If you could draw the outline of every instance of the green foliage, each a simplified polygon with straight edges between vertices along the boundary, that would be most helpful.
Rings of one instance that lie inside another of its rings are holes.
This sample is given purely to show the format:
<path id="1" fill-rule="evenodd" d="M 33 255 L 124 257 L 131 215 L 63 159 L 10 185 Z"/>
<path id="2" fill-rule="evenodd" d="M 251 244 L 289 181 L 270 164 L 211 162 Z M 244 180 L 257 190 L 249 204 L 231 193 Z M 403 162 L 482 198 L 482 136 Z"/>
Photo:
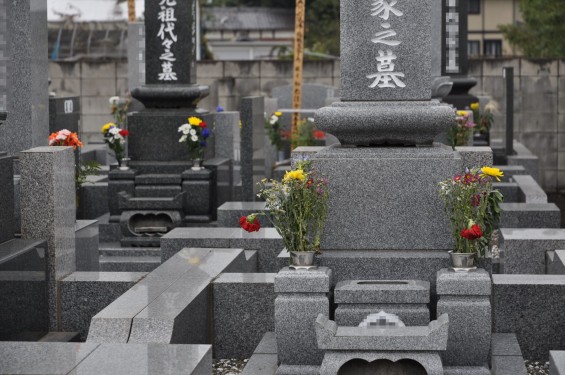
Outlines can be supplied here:
<path id="1" fill-rule="evenodd" d="M 96 175 L 101 168 L 100 164 L 98 162 L 91 160 L 76 167 L 75 176 L 75 187 L 77 191 L 87 182 L 87 177 L 90 175 Z"/>
<path id="2" fill-rule="evenodd" d="M 314 131 L 316 130 L 314 122 L 307 119 L 302 119 L 300 122 L 298 132 L 295 139 L 294 143 L 296 147 L 305 146 L 315 146 L 316 144 L 314 136 Z"/>
<path id="3" fill-rule="evenodd" d="M 517 25 L 501 25 L 499 27 L 510 44 L 522 50 L 524 56 L 532 58 L 550 58 L 565 57 L 565 26 L 565 7 L 562 0 L 519 0 L 519 7 L 524 19 L 524 23 Z"/>

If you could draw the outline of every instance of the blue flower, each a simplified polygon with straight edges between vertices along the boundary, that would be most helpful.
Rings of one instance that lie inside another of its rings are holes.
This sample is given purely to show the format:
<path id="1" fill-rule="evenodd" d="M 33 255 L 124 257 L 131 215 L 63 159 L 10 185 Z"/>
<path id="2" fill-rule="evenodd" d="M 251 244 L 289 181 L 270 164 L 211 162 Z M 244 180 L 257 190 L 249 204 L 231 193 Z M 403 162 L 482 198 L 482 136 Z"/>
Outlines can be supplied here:
<path id="1" fill-rule="evenodd" d="M 202 135 L 205 139 L 209 137 L 210 133 L 210 130 L 208 128 L 204 128 L 202 131 Z"/>
<path id="2" fill-rule="evenodd" d="M 206 147 L 206 141 L 201 141 L 200 144 L 201 147 Z"/>
<path id="3" fill-rule="evenodd" d="M 225 109 L 221 106 L 217 106 L 216 111 L 219 112 L 223 112 L 224 110 Z"/>

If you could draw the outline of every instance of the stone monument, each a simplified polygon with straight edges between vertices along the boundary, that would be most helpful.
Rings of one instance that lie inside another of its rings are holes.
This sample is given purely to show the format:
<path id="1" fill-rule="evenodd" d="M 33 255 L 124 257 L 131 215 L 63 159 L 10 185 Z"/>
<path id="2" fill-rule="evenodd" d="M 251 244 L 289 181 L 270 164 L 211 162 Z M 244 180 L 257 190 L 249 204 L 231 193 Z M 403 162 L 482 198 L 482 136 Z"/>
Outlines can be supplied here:
<path id="1" fill-rule="evenodd" d="M 432 5 L 434 0 L 405 0 L 399 1 L 373 0 L 360 3 L 350 0 L 341 0 L 341 50 L 342 101 L 320 109 L 316 114 L 316 123 L 319 128 L 337 137 L 342 145 L 326 148 L 314 156 L 313 162 L 322 175 L 331 181 L 328 217 L 322 246 L 323 250 L 381 250 L 450 249 L 452 245 L 449 228 L 437 190 L 437 182 L 449 178 L 461 170 L 461 156 L 448 147 L 433 143 L 434 137 L 449 127 L 454 119 L 453 107 L 431 98 Z"/>

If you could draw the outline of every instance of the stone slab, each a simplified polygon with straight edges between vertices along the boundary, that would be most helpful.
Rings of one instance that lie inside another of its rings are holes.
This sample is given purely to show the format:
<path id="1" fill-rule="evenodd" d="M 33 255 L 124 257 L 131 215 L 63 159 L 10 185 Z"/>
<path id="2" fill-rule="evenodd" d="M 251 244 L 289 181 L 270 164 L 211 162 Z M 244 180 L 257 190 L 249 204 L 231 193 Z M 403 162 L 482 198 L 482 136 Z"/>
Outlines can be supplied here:
<path id="1" fill-rule="evenodd" d="M 242 216 L 246 216 L 253 213 L 259 213 L 265 211 L 265 202 L 226 202 L 220 206 L 217 211 L 218 218 L 217 222 L 219 227 L 239 227 L 239 218 Z M 272 225 L 266 217 L 262 216 L 258 216 L 257 219 L 259 220 L 261 227 L 272 227 Z"/>
<path id="2" fill-rule="evenodd" d="M 444 370 L 443 374 L 446 375 L 491 375 L 491 371 L 486 367 L 478 366 L 480 367 L 470 366 L 460 366 L 462 367 L 454 366 L 444 366 Z"/>
<path id="3" fill-rule="evenodd" d="M 491 147 L 460 146 L 455 148 L 455 149 L 461 156 L 464 168 L 472 169 L 477 167 L 490 166 L 493 164 L 493 153 Z"/>
<path id="4" fill-rule="evenodd" d="M 238 358 L 242 359 L 249 358 L 259 344 L 265 340 L 265 333 L 274 331 L 275 326 L 274 319 L 274 303 L 275 299 L 274 286 L 275 274 L 251 273 L 244 274 L 240 273 L 223 273 L 212 282 L 213 301 L 214 342 L 214 357 L 219 358 Z M 257 348 L 263 352 L 265 348 Z"/>
<path id="5" fill-rule="evenodd" d="M 502 228 L 561 228 L 561 213 L 559 208 L 553 203 L 501 203 L 500 206 L 502 212 L 501 214 L 499 226 Z"/>
<path id="6" fill-rule="evenodd" d="M 81 340 L 85 341 L 87 336 L 90 323 L 92 318 L 98 313 L 127 291 L 148 274 L 141 272 L 129 273 L 131 272 L 74 272 L 59 282 L 59 286 L 61 293 L 62 305 L 61 318 L 63 331 L 80 333 Z"/>
<path id="7" fill-rule="evenodd" d="M 504 198 L 504 203 L 519 203 L 519 197 L 518 199 L 519 190 L 518 185 L 514 182 L 493 182 L 493 188 L 499 190 L 502 194 Z"/>
<path id="8" fill-rule="evenodd" d="M 250 358 L 246 365 L 241 374 L 244 375 L 275 375 L 277 371 L 278 365 L 278 356 L 275 354 L 253 354 Z"/>
<path id="9" fill-rule="evenodd" d="M 443 269 L 437 272 L 437 283 L 436 290 L 437 294 L 442 296 L 447 295 L 458 296 L 487 296 L 491 295 L 491 279 L 489 273 L 483 269 L 478 268 L 475 272 L 463 273 L 455 272 L 449 269 Z"/>
<path id="10" fill-rule="evenodd" d="M 546 267 L 545 260 L 546 252 L 558 249 L 565 248 L 565 229 L 516 229 L 502 228 L 500 232 L 502 255 L 504 263 L 504 273 L 509 274 L 544 274 Z"/>
<path id="11" fill-rule="evenodd" d="M 342 304 L 337 307 L 335 311 L 335 322 L 340 326 L 358 326 L 369 314 L 373 314 L 382 311 L 397 315 L 406 326 L 424 326 L 429 324 L 430 320 L 430 312 L 428 308 L 425 304 Z"/>
<path id="12" fill-rule="evenodd" d="M 450 178 L 461 170 L 461 158 L 449 148 L 438 146 L 415 148 L 328 148 L 316 154 L 313 160 L 313 165 L 321 175 L 329 179 L 329 187 L 330 193 L 328 215 L 321 247 L 326 250 L 342 249 L 347 250 L 374 250 L 451 249 L 453 245 L 445 212 L 437 190 L 437 182 Z"/>
<path id="13" fill-rule="evenodd" d="M 254 352 L 254 354 L 277 354 L 278 350 L 277 351 L 276 337 L 274 332 L 266 332 Z"/>
<path id="14" fill-rule="evenodd" d="M 565 351 L 559 351 L 553 350 L 551 351 L 550 352 L 550 375 L 564 375 L 565 373 Z"/>
<path id="15" fill-rule="evenodd" d="M 519 197 L 520 201 L 527 203 L 547 203 L 547 195 L 542 188 L 538 183 L 532 176 L 526 175 L 517 175 L 512 178 L 519 185 Z"/>
<path id="16" fill-rule="evenodd" d="M 516 334 L 512 333 L 493 333 L 491 340 L 491 356 L 522 356 L 522 353 L 519 344 L 517 340 Z"/>
<path id="17" fill-rule="evenodd" d="M 429 303 L 430 283 L 426 281 L 414 280 L 350 280 L 348 281 L 342 281 L 337 283 L 334 290 L 334 302 L 340 304 L 414 304 Z"/>
<path id="18" fill-rule="evenodd" d="M 242 201 L 254 201 L 253 162 L 253 152 L 257 145 L 254 146 L 253 137 L 253 130 L 264 126 L 264 97 L 245 97 L 241 99 L 240 108 L 241 125 L 240 140 L 240 159 L 241 165 Z"/>
<path id="19" fill-rule="evenodd" d="M 99 237 L 98 222 L 95 220 L 77 220 L 75 226 L 75 241 L 76 263 L 76 271 L 99 271 Z"/>
<path id="20" fill-rule="evenodd" d="M 278 272 L 274 279 L 274 289 L 275 293 L 328 293 L 332 284 L 332 270 L 326 267 L 318 267 L 317 269 L 303 270 L 297 270 L 286 267 Z"/>
<path id="21" fill-rule="evenodd" d="M 546 361 L 549 356 L 549 350 L 560 350 L 565 349 L 565 338 L 562 333 L 562 328 L 565 324 L 565 300 L 559 297 L 565 293 L 565 276 L 559 275 L 512 275 L 493 275 L 493 332 L 500 333 L 515 332 L 517 336 L 524 358 L 528 359 Z"/>
<path id="22" fill-rule="evenodd" d="M 492 360 L 491 369 L 491 375 L 528 375 L 522 356 L 493 356 Z"/>
<path id="23" fill-rule="evenodd" d="M 281 364 L 276 371 L 276 375 L 319 375 L 320 366 L 312 365 L 291 365 Z"/>
<path id="24" fill-rule="evenodd" d="M 0 243 L 8 241 L 14 238 L 15 229 L 14 220 L 14 210 L 15 204 L 14 199 L 14 169 L 13 171 L 14 162 L 13 158 L 8 156 L 4 153 L 0 153 L 0 196 L 4 197 L 0 201 Z"/>
<path id="25" fill-rule="evenodd" d="M 565 250 L 556 250 L 553 252 L 549 251 L 545 254 L 547 254 L 547 266 L 546 273 L 548 274 L 561 275 L 565 275 Z"/>

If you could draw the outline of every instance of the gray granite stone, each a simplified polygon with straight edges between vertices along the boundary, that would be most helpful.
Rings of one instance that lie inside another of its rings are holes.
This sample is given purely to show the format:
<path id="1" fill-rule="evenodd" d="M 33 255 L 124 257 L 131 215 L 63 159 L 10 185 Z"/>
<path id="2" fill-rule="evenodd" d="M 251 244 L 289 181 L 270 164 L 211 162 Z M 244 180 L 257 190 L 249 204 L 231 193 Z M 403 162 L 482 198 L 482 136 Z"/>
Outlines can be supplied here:
<path id="1" fill-rule="evenodd" d="M 515 333 L 493 333 L 491 341 L 491 356 L 523 356 Z"/>
<path id="2" fill-rule="evenodd" d="M 52 330 L 57 330 L 57 318 L 60 312 L 60 308 L 56 282 L 76 270 L 75 251 L 75 211 L 74 157 L 72 147 L 40 147 L 25 151 L 20 154 L 21 188 L 21 222 L 23 239 L 47 239 L 47 256 L 48 291 L 50 326 Z"/>
<path id="3" fill-rule="evenodd" d="M 446 375 L 491 375 L 491 371 L 487 367 L 479 366 L 444 366 L 444 370 L 443 374 Z"/>
<path id="4" fill-rule="evenodd" d="M 281 364 L 276 371 L 276 375 L 319 375 L 320 366 L 314 365 L 291 365 Z"/>
<path id="5" fill-rule="evenodd" d="M 148 274 L 141 272 L 137 273 L 121 272 L 75 272 L 65 278 L 59 282 L 59 287 L 61 291 L 62 307 L 61 318 L 63 331 L 74 332 L 79 332 L 83 341 L 85 340 L 92 317 L 102 310 L 116 299 L 127 291 Z"/>
<path id="6" fill-rule="evenodd" d="M 15 229 L 14 220 L 14 209 L 15 205 L 14 198 L 14 184 L 13 167 L 14 163 L 13 158 L 8 156 L 4 153 L 0 153 L 0 196 L 4 197 L 0 201 L 0 243 L 8 241 L 14 238 Z"/>
<path id="7" fill-rule="evenodd" d="M 98 222 L 95 220 L 77 220 L 75 226 L 75 240 L 76 262 L 76 271 L 99 271 L 99 239 Z"/>
<path id="8" fill-rule="evenodd" d="M 430 101 L 359 102 L 338 102 L 317 111 L 315 117 L 317 128 L 338 138 L 342 145 L 360 145 L 364 146 L 387 145 L 410 145 L 431 146 L 435 137 L 453 123 L 453 108 L 434 99 Z"/>
<path id="9" fill-rule="evenodd" d="M 540 181 L 539 164 L 539 158 L 535 155 L 521 143 L 515 140 L 514 139 L 513 145 L 513 149 L 516 155 L 508 155 L 507 160 L 508 165 L 514 166 L 518 165 L 524 167 L 526 174 L 532 176 L 536 181 Z"/>
<path id="10" fill-rule="evenodd" d="M 242 201 L 254 201 L 253 165 L 253 152 L 256 146 L 253 143 L 253 129 L 264 126 L 264 97 L 244 97 L 241 101 L 240 109 L 241 123 L 240 154 L 241 170 L 242 192 Z"/>
<path id="11" fill-rule="evenodd" d="M 565 250 L 556 250 L 554 251 L 548 251 L 546 254 L 546 262 L 547 264 L 546 269 L 546 273 L 548 274 L 561 275 L 565 275 Z"/>
<path id="12" fill-rule="evenodd" d="M 145 26 L 144 22 L 128 22 L 128 41 L 127 45 L 128 61 L 128 86 L 130 91 L 145 84 Z"/>
<path id="13" fill-rule="evenodd" d="M 442 353 L 442 360 L 445 366 L 484 366 L 488 361 L 491 338 L 491 317 L 492 311 L 489 297 L 485 296 L 461 296 L 441 295 L 437 304 L 437 314 L 449 314 L 449 334 L 447 350 Z"/>
<path id="14" fill-rule="evenodd" d="M 500 205 L 501 211 L 501 215 L 499 225 L 500 228 L 561 228 L 561 213 L 559 208 L 553 203 L 503 203 Z"/>
<path id="15" fill-rule="evenodd" d="M 68 375 L 96 375 L 100 374 L 115 375 L 149 375 L 153 374 L 174 375 L 208 375 L 212 373 L 212 349 L 210 345 L 175 345 L 153 344 L 101 344 Z"/>
<path id="16" fill-rule="evenodd" d="M 432 0 L 427 1 L 408 1 L 394 5 L 389 13 L 385 5 L 376 11 L 375 7 L 368 3 L 362 5 L 352 2 L 341 2 L 341 97 L 343 101 L 412 100 L 429 100 L 431 96 L 431 14 Z M 388 55 L 394 55 L 389 71 L 386 64 L 381 68 L 383 72 L 390 71 L 402 73 L 400 80 L 405 87 L 397 83 L 370 88 L 375 79 L 367 77 L 378 73 L 377 68 L 382 66 L 374 60 L 380 55 L 379 50 Z"/>
<path id="17" fill-rule="evenodd" d="M 519 185 L 519 200 L 526 203 L 547 203 L 547 195 L 541 187 L 532 176 L 526 175 L 517 175 L 512 178 Z"/>
<path id="18" fill-rule="evenodd" d="M 461 156 L 463 163 L 463 167 L 471 169 L 476 167 L 491 166 L 493 163 L 493 155 L 491 147 L 479 147 L 465 146 L 455 147 L 455 149 Z"/>
<path id="19" fill-rule="evenodd" d="M 49 129 L 48 118 L 48 54 L 47 31 L 47 0 L 22 0 L 17 2 L 6 2 L 6 28 L 5 39 L 7 56 L 2 56 L 10 60 L 5 72 L 6 104 L 5 108 L 10 114 L 7 120 L 2 126 L 4 134 L 0 139 L 0 150 L 6 151 L 11 155 L 15 155 L 19 152 L 33 147 L 46 146 L 48 141 Z"/>
<path id="20" fill-rule="evenodd" d="M 392 304 L 340 304 L 335 311 L 335 322 L 340 326 L 358 326 L 368 315 L 384 311 L 398 316 L 406 326 L 420 326 L 427 325 L 430 321 L 430 312 L 425 304 Z"/>
<path id="21" fill-rule="evenodd" d="M 81 187 L 78 192 L 78 196 L 77 219 L 90 220 L 96 219 L 109 212 L 108 195 L 108 183 L 105 177 L 99 176 L 105 180 L 98 180 L 97 182 L 87 183 Z"/>
<path id="22" fill-rule="evenodd" d="M 565 338 L 562 333 L 562 328 L 565 323 L 565 300 L 561 297 L 565 291 L 565 276 L 561 275 L 514 275 L 493 275 L 493 332 L 499 333 L 510 332 L 515 332 L 525 359 L 540 360 L 544 361 L 548 359 L 549 350 L 559 350 L 565 348 Z"/>
<path id="23" fill-rule="evenodd" d="M 307 83 L 302 85 L 302 97 L 301 108 L 308 109 L 317 109 L 325 106 L 326 98 L 339 97 L 339 90 L 332 86 L 316 84 L 309 84 Z M 271 92 L 271 96 L 277 99 L 277 109 L 281 109 L 292 108 L 293 85 L 285 85 L 283 86 L 278 86 L 273 88 Z M 274 111 L 268 112 L 268 115 Z"/>
<path id="24" fill-rule="evenodd" d="M 274 332 L 266 332 L 254 352 L 254 354 L 277 354 L 276 336 Z"/>
<path id="25" fill-rule="evenodd" d="M 66 129 L 72 132 L 76 132 L 80 136 L 82 132 L 79 128 L 81 111 L 80 102 L 80 96 L 76 96 L 72 97 L 63 97 L 61 98 L 49 97 L 49 133 L 53 133 L 63 129 Z M 77 151 L 76 156 L 77 163 L 79 159 Z"/>
<path id="26" fill-rule="evenodd" d="M 277 371 L 278 365 L 278 358 L 277 354 L 257 354 L 252 355 L 249 359 L 243 370 L 242 375 L 275 375 Z"/>
<path id="27" fill-rule="evenodd" d="M 500 232 L 502 255 L 504 263 L 504 272 L 507 274 L 544 274 L 546 265 L 545 260 L 546 251 L 550 251 L 562 248 L 565 248 L 565 230 L 561 229 L 514 229 L 502 228 Z"/>
<path id="28" fill-rule="evenodd" d="M 215 156 L 225 158 L 231 159 L 239 163 L 240 159 L 240 143 L 239 112 L 233 112 L 225 111 L 227 112 L 215 113 L 213 115 L 215 133 Z"/>
<path id="29" fill-rule="evenodd" d="M 507 182 L 514 181 L 513 178 L 514 176 L 527 175 L 528 175 L 528 173 L 523 166 L 519 165 L 496 165 L 493 167 L 501 169 L 504 173 L 504 176 L 500 178 L 502 182 Z"/>
<path id="30" fill-rule="evenodd" d="M 332 270 L 326 267 L 318 267 L 317 269 L 303 270 L 297 270 L 286 267 L 278 272 L 274 279 L 274 291 L 277 293 L 327 293 L 332 285 Z"/>
<path id="31" fill-rule="evenodd" d="M 249 358 L 266 333 L 274 330 L 274 302 L 275 298 L 274 287 L 274 280 L 275 274 L 261 273 L 223 273 L 211 283 L 213 288 L 214 354 L 215 358 Z"/>
<path id="32" fill-rule="evenodd" d="M 0 358 L 9 359 L 0 361 L 0 374 L 22 375 L 37 374 L 66 375 L 70 372 L 94 351 L 98 348 L 98 344 L 86 343 L 50 343 L 28 342 L 0 342 Z"/>
<path id="33" fill-rule="evenodd" d="M 490 375 L 528 375 L 522 356 L 493 356 L 492 361 Z"/>
<path id="34" fill-rule="evenodd" d="M 325 148 L 325 146 L 300 146 L 293 149 L 291 153 L 291 164 L 295 165 L 293 164 L 298 160 L 309 160 L 313 158 L 317 153 Z"/>
<path id="35" fill-rule="evenodd" d="M 218 219 L 218 226 L 223 227 L 239 227 L 239 218 L 242 216 L 246 216 L 253 213 L 260 213 L 265 211 L 265 202 L 226 202 L 219 207 L 217 211 Z M 262 228 L 267 227 L 272 227 L 272 225 L 266 217 L 260 215 L 256 217 L 259 221 Z"/>
<path id="36" fill-rule="evenodd" d="M 499 190 L 502 194 L 504 198 L 504 203 L 519 203 L 518 196 L 519 192 L 518 184 L 514 182 L 493 182 L 493 188 Z"/>
<path id="37" fill-rule="evenodd" d="M 378 365 L 384 366 L 379 370 L 391 371 L 391 367 L 400 373 L 415 374 L 440 375 L 444 375 L 442 364 L 440 357 L 437 353 L 415 352 L 403 352 L 399 353 L 391 352 L 369 351 L 350 351 L 344 352 L 332 351 L 326 353 L 323 364 L 320 368 L 319 375 L 327 375 L 348 374 L 352 375 L 362 373 L 359 371 L 379 371 Z M 371 362 L 375 367 L 368 367 L 363 362 Z M 353 359 L 357 359 L 356 363 L 345 364 Z M 418 366 L 414 367 L 413 360 L 424 368 Z M 390 362 L 397 363 L 391 366 Z"/>
<path id="38" fill-rule="evenodd" d="M 212 208 L 212 200 L 215 199 L 213 189 L 215 186 L 215 174 L 211 171 L 207 169 L 199 171 L 186 170 L 183 174 L 182 188 L 184 193 L 184 201 L 183 207 L 184 211 L 192 215 L 204 216 L 211 220 L 213 206 Z"/>
<path id="39" fill-rule="evenodd" d="M 176 174 L 144 174 L 140 175 L 135 175 L 135 181 L 136 185 L 180 185 L 182 181 L 181 175 Z"/>
<path id="40" fill-rule="evenodd" d="M 322 248 L 327 250 L 382 249 L 386 250 L 419 249 L 451 249 L 453 245 L 446 215 L 437 190 L 437 182 L 449 178 L 461 170 L 461 160 L 458 154 L 443 146 L 419 148 L 328 148 L 318 153 L 313 160 L 314 167 L 325 177 L 329 179 L 329 189 L 330 193 L 328 215 L 322 240 Z"/>
<path id="41" fill-rule="evenodd" d="M 491 295 L 491 279 L 489 273 L 483 269 L 478 268 L 475 272 L 462 273 L 447 269 L 443 269 L 437 272 L 437 283 L 436 290 L 438 295 L 443 296 L 449 295 L 452 296 L 487 296 Z"/>
<path id="42" fill-rule="evenodd" d="M 334 302 L 340 304 L 407 304 L 429 303 L 430 283 L 425 281 L 413 280 L 350 280 L 337 283 L 334 292 Z"/>
<path id="43" fill-rule="evenodd" d="M 119 207 L 122 212 L 126 210 L 182 210 L 184 201 L 184 193 L 180 193 L 173 197 L 133 197 L 124 192 L 118 193 L 119 201 Z"/>
<path id="44" fill-rule="evenodd" d="M 135 184 L 133 178 L 128 180 L 114 180 L 112 174 L 112 170 L 109 175 L 110 179 L 108 183 L 108 209 L 111 215 L 119 216 L 121 214 L 120 203 L 120 196 L 119 194 L 123 192 L 134 197 L 135 193 Z"/>
<path id="45" fill-rule="evenodd" d="M 564 375 L 565 373 L 565 351 L 561 351 L 553 350 L 551 351 L 550 352 L 550 375 Z"/>

